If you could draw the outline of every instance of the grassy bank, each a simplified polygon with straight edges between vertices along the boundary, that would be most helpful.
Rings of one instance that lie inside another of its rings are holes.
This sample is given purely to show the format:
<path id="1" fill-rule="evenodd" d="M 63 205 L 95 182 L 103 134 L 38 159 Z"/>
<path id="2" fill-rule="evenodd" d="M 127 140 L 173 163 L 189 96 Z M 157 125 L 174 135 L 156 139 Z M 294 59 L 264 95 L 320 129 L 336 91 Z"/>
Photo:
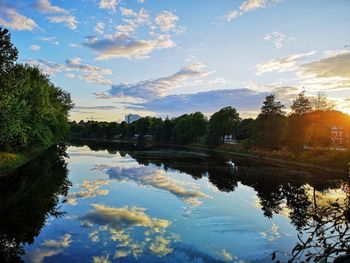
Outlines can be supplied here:
<path id="1" fill-rule="evenodd" d="M 39 149 L 35 149 L 29 152 L 16 153 L 0 152 L 0 176 L 11 172 L 33 159 L 42 153 L 45 149 L 46 148 L 41 148 Z"/>
<path id="2" fill-rule="evenodd" d="M 236 153 L 248 156 L 252 156 L 269 160 L 276 160 L 288 163 L 295 164 L 303 164 L 306 166 L 318 168 L 325 170 L 334 170 L 345 172 L 349 171 L 350 154 L 350 150 L 335 150 L 320 148 L 312 148 L 305 150 L 294 152 L 287 149 L 269 150 L 253 147 L 247 148 L 240 144 L 234 145 L 230 145 L 226 144 L 218 147 L 216 150 L 231 153 Z"/>

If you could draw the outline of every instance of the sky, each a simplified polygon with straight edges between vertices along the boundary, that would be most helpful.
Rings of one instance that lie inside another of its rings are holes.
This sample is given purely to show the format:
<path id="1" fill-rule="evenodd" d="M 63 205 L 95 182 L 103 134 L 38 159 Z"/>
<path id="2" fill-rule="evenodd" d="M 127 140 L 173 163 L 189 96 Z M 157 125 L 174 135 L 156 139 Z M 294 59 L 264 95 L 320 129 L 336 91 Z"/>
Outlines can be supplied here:
<path id="1" fill-rule="evenodd" d="M 13 42 L 19 51 L 19 61 L 40 67 L 50 78 L 54 84 L 71 93 L 75 106 L 70 115 L 71 120 L 122 121 L 127 113 L 164 117 L 173 117 L 199 110 L 208 116 L 223 107 L 230 106 L 237 108 L 243 118 L 257 116 L 265 96 L 272 93 L 289 109 L 292 101 L 303 89 L 308 96 L 314 96 L 321 90 L 336 104 L 336 108 L 350 114 L 350 0 L 162 0 L 17 0 L 0 0 L 0 25 L 10 30 Z"/>

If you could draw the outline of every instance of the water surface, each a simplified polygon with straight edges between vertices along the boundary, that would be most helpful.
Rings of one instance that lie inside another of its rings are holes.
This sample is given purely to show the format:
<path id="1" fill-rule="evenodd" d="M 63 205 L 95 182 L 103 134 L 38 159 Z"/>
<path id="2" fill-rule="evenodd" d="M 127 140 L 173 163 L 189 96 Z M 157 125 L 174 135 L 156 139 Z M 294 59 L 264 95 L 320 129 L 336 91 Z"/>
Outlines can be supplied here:
<path id="1" fill-rule="evenodd" d="M 40 262 L 271 262 L 271 253 L 275 251 L 290 252 L 296 243 L 297 232 L 305 225 L 305 214 L 311 210 L 346 196 L 342 190 L 344 183 L 340 175 L 310 171 L 301 171 L 293 167 L 285 167 L 274 164 L 180 149 L 155 149 L 151 151 L 141 150 L 129 145 L 82 146 L 71 146 L 66 149 L 56 148 L 50 150 L 12 175 L 0 178 L 1 223 L 0 230 L 1 254 L 14 261 Z"/>

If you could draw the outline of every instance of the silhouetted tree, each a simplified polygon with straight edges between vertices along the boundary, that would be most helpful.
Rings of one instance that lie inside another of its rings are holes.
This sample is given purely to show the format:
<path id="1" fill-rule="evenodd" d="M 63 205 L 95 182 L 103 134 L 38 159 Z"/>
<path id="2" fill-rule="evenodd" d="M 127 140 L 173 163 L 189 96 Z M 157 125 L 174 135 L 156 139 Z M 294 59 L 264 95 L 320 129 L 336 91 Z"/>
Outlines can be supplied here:
<path id="1" fill-rule="evenodd" d="M 257 118 L 254 123 L 253 134 L 253 140 L 258 146 L 266 148 L 280 148 L 283 138 L 285 129 L 285 113 L 282 109 L 285 107 L 279 101 L 275 101 L 275 95 L 271 94 L 266 97 L 261 108 L 261 112 Z"/>
<path id="2" fill-rule="evenodd" d="M 227 135 L 236 135 L 241 119 L 240 120 L 239 114 L 235 108 L 230 106 L 223 108 L 216 112 L 212 115 L 209 121 L 208 140 L 208 146 L 214 147 L 224 142 L 224 137 Z"/>

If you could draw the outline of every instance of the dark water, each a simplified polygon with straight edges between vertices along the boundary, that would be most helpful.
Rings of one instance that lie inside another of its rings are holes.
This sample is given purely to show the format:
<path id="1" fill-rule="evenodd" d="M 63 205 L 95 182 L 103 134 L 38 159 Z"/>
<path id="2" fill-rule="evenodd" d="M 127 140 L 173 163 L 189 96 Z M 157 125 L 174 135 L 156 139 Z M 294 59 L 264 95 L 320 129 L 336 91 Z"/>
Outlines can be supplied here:
<path id="1" fill-rule="evenodd" d="M 65 147 L 53 148 L 15 173 L 7 176 L 0 177 L 0 261 L 53 262 L 271 262 L 271 253 L 276 250 L 289 253 L 296 244 L 297 234 L 306 224 L 306 214 L 316 208 L 346 198 L 343 175 L 309 171 L 301 171 L 296 168 L 252 160 L 174 149 L 155 149 L 151 151 L 145 151 L 129 145 L 86 145 Z"/>

